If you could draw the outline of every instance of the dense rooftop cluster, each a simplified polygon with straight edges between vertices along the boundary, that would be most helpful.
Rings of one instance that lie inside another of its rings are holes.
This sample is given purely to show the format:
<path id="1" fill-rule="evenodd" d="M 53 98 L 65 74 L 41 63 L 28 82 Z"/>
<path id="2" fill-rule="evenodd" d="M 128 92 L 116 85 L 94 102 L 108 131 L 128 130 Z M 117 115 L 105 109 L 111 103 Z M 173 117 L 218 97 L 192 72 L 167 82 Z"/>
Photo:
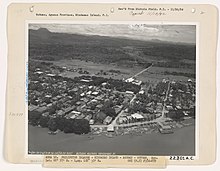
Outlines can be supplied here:
<path id="1" fill-rule="evenodd" d="M 149 121 L 159 118 L 162 114 L 164 112 L 166 116 L 176 120 L 180 119 L 185 116 L 195 116 L 195 83 L 190 79 L 188 83 L 174 82 L 176 81 L 163 80 L 154 85 L 143 83 L 134 78 L 132 78 L 125 80 L 120 80 L 89 75 L 89 71 L 83 71 L 81 68 L 69 69 L 65 67 L 59 67 L 47 62 L 30 61 L 29 64 L 28 97 L 29 123 L 33 125 L 39 125 L 43 127 L 48 127 L 51 131 L 55 131 L 58 129 L 67 133 L 73 132 L 78 134 L 87 133 L 90 131 L 90 125 L 110 125 L 115 119 L 117 124 L 124 124 Z M 66 70 L 73 72 L 80 72 L 81 76 L 73 78 L 64 77 L 59 74 Z"/>

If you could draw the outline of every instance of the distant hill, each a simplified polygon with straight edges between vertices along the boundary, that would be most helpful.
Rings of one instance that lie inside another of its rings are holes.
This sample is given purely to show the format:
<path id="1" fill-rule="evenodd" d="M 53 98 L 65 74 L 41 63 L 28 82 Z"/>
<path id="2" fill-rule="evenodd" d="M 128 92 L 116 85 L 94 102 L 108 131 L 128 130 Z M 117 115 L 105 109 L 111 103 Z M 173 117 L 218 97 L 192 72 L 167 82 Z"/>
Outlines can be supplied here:
<path id="1" fill-rule="evenodd" d="M 51 32 L 45 28 L 41 28 L 37 30 L 29 29 L 29 58 L 32 59 L 32 58 L 44 60 L 76 59 L 79 59 L 87 61 L 92 61 L 98 63 L 115 63 L 119 65 L 129 64 L 136 63 L 142 65 L 144 65 L 153 60 L 158 61 L 158 60 L 167 61 L 177 62 L 184 59 L 191 60 L 195 60 L 195 56 L 196 50 L 195 45 L 181 44 L 168 42 L 164 42 L 159 40 L 145 41 L 131 39 L 110 37 L 105 36 L 91 35 L 85 35 L 62 33 L 57 33 Z"/>
<path id="2" fill-rule="evenodd" d="M 29 30 L 29 36 L 30 34 L 31 38 L 35 38 L 33 37 L 36 36 L 36 40 L 42 41 L 43 40 L 49 40 L 49 39 L 51 35 L 51 33 L 48 29 L 44 28 L 41 28 L 35 31 L 36 30 Z"/>

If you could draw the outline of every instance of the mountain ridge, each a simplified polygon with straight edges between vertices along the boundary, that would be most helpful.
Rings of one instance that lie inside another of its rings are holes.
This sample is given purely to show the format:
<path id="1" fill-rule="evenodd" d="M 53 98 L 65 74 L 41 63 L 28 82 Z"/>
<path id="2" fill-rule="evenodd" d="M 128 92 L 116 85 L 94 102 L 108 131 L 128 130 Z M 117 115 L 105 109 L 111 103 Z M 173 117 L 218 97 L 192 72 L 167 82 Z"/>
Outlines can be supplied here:
<path id="1" fill-rule="evenodd" d="M 102 38 L 116 39 L 131 40 L 135 41 L 139 42 L 137 41 L 144 43 L 144 42 L 153 43 L 162 43 L 167 44 L 167 43 L 171 44 L 186 45 L 196 45 L 192 43 L 177 42 L 167 41 L 166 41 L 158 39 L 142 40 L 140 39 L 130 38 L 122 36 L 117 37 L 115 36 L 96 35 L 84 34 L 69 33 L 59 32 L 52 32 L 47 29 L 42 27 L 43 28 L 36 29 L 38 30 L 33 29 L 29 29 L 29 33 L 32 32 L 37 32 L 43 35 L 42 37 L 44 38 L 49 36 L 46 34 L 66 34 L 72 36 L 83 36 L 93 38 L 91 37 Z"/>
<path id="2" fill-rule="evenodd" d="M 148 63 L 154 61 L 157 63 L 161 61 L 166 63 L 169 62 L 175 67 L 175 65 L 180 65 L 180 61 L 184 59 L 195 60 L 196 54 L 196 50 L 195 45 L 171 43 L 158 40 L 146 41 L 136 40 L 132 39 L 118 38 L 106 36 L 92 35 L 83 35 L 77 34 L 59 33 L 51 32 L 45 28 L 41 28 L 37 30 L 29 29 L 29 58 L 45 60 L 77 59 L 87 61 L 91 61 L 97 63 L 106 63 L 104 64 L 116 63 L 119 65 L 129 64 L 130 65 L 136 63 L 141 65 L 150 64 Z"/>

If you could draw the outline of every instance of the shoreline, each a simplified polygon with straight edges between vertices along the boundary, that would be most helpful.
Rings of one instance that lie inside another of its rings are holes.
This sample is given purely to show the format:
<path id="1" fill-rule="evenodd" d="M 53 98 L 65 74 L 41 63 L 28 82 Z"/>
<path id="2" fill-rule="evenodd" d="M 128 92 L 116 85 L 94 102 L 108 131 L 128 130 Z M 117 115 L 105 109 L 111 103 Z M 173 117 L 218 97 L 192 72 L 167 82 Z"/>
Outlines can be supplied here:
<path id="1" fill-rule="evenodd" d="M 52 153 L 72 154 L 81 153 L 110 153 L 120 155 L 169 155 L 195 155 L 195 124 L 175 129 L 174 134 L 160 134 L 159 132 L 151 131 L 153 132 L 138 135 L 134 134 L 128 134 L 113 136 L 113 138 L 110 138 L 103 134 L 96 135 L 92 135 L 84 134 L 85 135 L 67 134 L 60 132 L 55 135 L 49 135 L 47 129 L 45 128 L 34 127 L 29 125 L 28 140 L 28 146 L 29 154 L 34 154 L 41 155 L 47 153 L 47 152 Z"/>
<path id="2" fill-rule="evenodd" d="M 117 129 L 116 132 L 112 132 L 102 131 L 99 133 L 93 133 L 89 132 L 90 136 L 97 136 L 104 135 L 108 137 L 121 136 L 126 135 L 139 136 L 147 134 L 158 133 L 159 133 L 158 126 L 154 125 L 152 127 L 152 125 L 150 126 L 135 126 L 128 128 L 119 128 L 123 130 L 118 131 Z M 194 126 L 195 124 L 195 119 L 191 118 L 184 120 L 179 122 L 179 123 L 175 121 L 172 121 L 172 124 L 168 123 L 169 127 L 171 125 L 172 129 L 174 132 L 182 128 L 190 126 Z M 188 123 L 184 123 L 184 121 L 190 122 Z"/>
<path id="3" fill-rule="evenodd" d="M 121 136 L 114 136 L 114 138 L 110 138 L 104 135 L 93 135 L 92 138 L 88 138 L 88 135 L 64 134 L 62 132 L 54 136 L 52 135 L 48 135 L 46 128 L 29 127 L 28 147 L 29 153 L 34 155 L 51 154 L 71 154 L 73 155 L 79 153 L 108 153 L 120 155 L 179 155 L 195 155 L 195 127 L 192 125 L 177 130 L 172 134 L 162 134 L 154 132 L 147 134 L 143 134 L 140 136 L 126 134 Z"/>
<path id="4" fill-rule="evenodd" d="M 159 133 L 158 126 L 155 124 L 151 124 L 153 125 L 135 126 L 127 128 L 117 127 L 121 129 L 118 129 L 114 132 L 107 132 L 107 130 L 102 130 L 98 129 L 98 131 L 90 130 L 92 131 L 87 134 L 82 134 L 68 133 L 64 133 L 64 132 L 59 130 L 55 131 L 53 135 L 56 135 L 62 132 L 62 133 L 70 135 L 75 135 L 88 137 L 95 136 L 100 136 L 102 135 L 113 138 L 115 136 L 121 136 L 125 135 L 138 136 L 144 135 L 146 134 Z M 170 125 L 170 123 L 166 124 L 170 126 L 174 132 L 182 128 L 195 125 L 195 119 L 191 118 L 184 120 L 179 122 L 179 123 L 175 121 L 172 121 Z M 30 126 L 39 128 L 43 128 L 40 126 L 35 126 L 31 125 Z M 53 133 L 52 131 L 49 131 L 48 127 L 43 129 L 48 129 L 48 135 L 49 133 L 49 132 Z M 190 120 L 190 123 L 185 123 L 183 122 L 187 120 L 187 121 Z M 140 130 L 141 128 L 141 132 Z"/>

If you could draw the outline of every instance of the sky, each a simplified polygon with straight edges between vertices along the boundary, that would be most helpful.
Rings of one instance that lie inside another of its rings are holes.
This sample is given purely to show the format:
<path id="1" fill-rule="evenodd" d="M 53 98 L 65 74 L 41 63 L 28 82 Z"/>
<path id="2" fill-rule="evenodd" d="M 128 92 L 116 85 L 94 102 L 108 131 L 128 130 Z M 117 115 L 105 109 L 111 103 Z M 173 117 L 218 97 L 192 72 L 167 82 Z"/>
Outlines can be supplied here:
<path id="1" fill-rule="evenodd" d="M 29 24 L 29 29 L 33 29 L 46 28 L 50 31 L 52 32 L 56 32 L 76 34 L 89 35 L 95 35 L 115 37 L 123 37 L 133 39 L 142 40 L 146 40 L 146 41 L 155 39 L 157 40 L 173 42 L 177 42 L 195 44 L 196 42 L 196 26 L 194 25 L 164 25 L 136 24 L 56 24 L 50 23 L 52 24 Z"/>

